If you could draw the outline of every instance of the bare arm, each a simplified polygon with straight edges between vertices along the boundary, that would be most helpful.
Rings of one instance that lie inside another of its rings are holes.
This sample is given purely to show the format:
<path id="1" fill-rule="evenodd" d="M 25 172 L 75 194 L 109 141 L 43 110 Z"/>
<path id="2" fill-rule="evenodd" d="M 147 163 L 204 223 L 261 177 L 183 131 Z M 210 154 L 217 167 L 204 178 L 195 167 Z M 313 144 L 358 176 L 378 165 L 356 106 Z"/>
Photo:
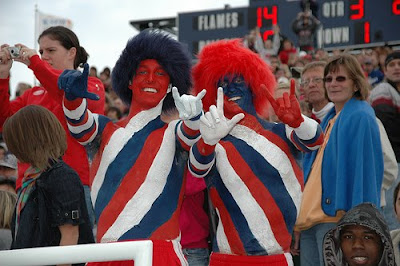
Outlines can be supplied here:
<path id="1" fill-rule="evenodd" d="M 65 224 L 58 227 L 60 231 L 61 235 L 61 238 L 59 246 L 75 245 L 78 243 L 79 233 L 79 225 L 78 225 Z M 60 266 L 67 266 L 72 264 L 63 264 L 61 265 L 57 265 Z"/>

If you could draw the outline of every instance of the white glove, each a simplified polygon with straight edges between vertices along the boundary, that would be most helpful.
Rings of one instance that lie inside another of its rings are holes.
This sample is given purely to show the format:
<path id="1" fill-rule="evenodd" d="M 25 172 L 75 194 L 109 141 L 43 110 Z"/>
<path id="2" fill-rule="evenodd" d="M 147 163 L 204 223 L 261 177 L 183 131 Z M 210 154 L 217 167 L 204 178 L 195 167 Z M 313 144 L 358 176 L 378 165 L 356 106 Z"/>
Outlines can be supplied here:
<path id="1" fill-rule="evenodd" d="M 172 93 L 177 111 L 178 109 L 180 119 L 185 120 L 189 120 L 198 116 L 202 113 L 203 107 L 202 103 L 202 99 L 206 93 L 206 90 L 202 90 L 197 96 L 188 95 L 184 94 L 185 95 L 180 96 L 177 88 L 173 86 L 172 91 Z"/>
<path id="2" fill-rule="evenodd" d="M 243 113 L 236 114 L 231 120 L 227 119 L 224 115 L 223 106 L 224 102 L 223 89 L 219 86 L 217 94 L 217 106 L 214 105 L 210 106 L 209 111 L 204 115 L 200 117 L 200 132 L 203 139 L 206 144 L 210 145 L 214 145 L 218 143 L 220 139 L 226 136 L 239 121 L 245 117 Z"/>

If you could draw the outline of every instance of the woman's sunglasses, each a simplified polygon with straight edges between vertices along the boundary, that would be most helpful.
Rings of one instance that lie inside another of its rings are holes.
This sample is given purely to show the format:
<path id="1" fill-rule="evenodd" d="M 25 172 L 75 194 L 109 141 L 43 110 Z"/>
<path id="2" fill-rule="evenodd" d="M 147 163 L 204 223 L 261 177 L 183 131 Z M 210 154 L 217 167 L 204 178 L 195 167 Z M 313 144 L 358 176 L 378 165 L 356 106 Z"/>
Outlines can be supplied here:
<path id="1" fill-rule="evenodd" d="M 343 76 L 338 76 L 335 78 L 336 82 L 343 82 L 347 80 L 347 77 Z M 333 80 L 333 78 L 331 77 L 326 77 L 323 79 L 325 83 L 331 83 Z"/>

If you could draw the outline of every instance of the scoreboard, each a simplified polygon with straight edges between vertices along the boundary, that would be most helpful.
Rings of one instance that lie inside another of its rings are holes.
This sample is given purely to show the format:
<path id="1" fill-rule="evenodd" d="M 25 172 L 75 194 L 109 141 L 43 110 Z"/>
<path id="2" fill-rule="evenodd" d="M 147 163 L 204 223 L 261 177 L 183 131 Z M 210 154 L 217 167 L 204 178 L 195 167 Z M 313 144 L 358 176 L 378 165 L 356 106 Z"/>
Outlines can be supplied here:
<path id="1" fill-rule="evenodd" d="M 342 48 L 353 48 L 384 45 L 384 44 L 393 45 L 400 43 L 400 0 L 347 0 L 339 1 L 319 0 L 317 2 L 319 6 L 317 16 L 321 23 L 321 27 L 317 34 L 318 43 L 321 47 L 329 49 Z M 276 23 L 281 27 L 281 32 L 296 43 L 297 37 L 292 31 L 291 25 L 298 12 L 301 12 L 299 1 L 273 0 L 264 1 L 260 0 L 250 0 L 249 17 L 254 19 L 249 23 L 249 27 L 257 25 L 261 28 L 264 36 L 265 37 L 273 33 L 271 26 Z"/>
<path id="2" fill-rule="evenodd" d="M 178 14 L 179 32 L 178 37 L 179 41 L 186 43 L 189 49 L 193 54 L 197 54 L 203 46 L 211 42 L 222 39 L 242 38 L 249 32 L 248 17 L 248 7 L 244 8 L 239 8 L 216 10 L 212 10 L 200 12 L 188 13 L 182 13 Z"/>
<path id="3" fill-rule="evenodd" d="M 400 0 L 317 0 L 319 6 L 317 16 L 321 24 L 316 36 L 318 46 L 328 50 L 350 48 L 359 48 L 375 46 L 400 44 Z M 264 39 L 273 34 L 272 25 L 278 24 L 282 34 L 297 44 L 297 37 L 292 30 L 292 24 L 298 13 L 302 11 L 298 0 L 249 0 L 249 7 L 223 9 L 189 13 L 178 13 L 179 34 L 178 39 L 188 45 L 190 51 L 196 54 L 207 43 L 221 39 L 242 38 L 252 29 L 258 26 Z"/>

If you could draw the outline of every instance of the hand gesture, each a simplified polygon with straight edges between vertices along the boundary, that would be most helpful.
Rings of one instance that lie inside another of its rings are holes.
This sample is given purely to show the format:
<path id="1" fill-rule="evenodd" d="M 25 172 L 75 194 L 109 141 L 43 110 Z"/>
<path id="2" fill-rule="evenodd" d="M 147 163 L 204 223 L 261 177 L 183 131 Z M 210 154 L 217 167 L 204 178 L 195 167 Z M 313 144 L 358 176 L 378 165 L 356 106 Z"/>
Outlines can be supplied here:
<path id="1" fill-rule="evenodd" d="M 20 52 L 18 57 L 14 59 L 15 61 L 23 63 L 28 66 L 30 65 L 30 58 L 35 55 L 37 55 L 37 51 L 26 46 L 20 43 L 18 44 L 17 44 L 14 46 L 20 47 Z"/>
<path id="2" fill-rule="evenodd" d="M 239 121 L 244 118 L 244 113 L 237 114 L 230 120 L 225 117 L 223 109 L 224 102 L 223 89 L 219 86 L 217 96 L 217 106 L 214 105 L 210 106 L 209 111 L 204 114 L 200 119 L 200 132 L 203 139 L 206 144 L 210 145 L 214 145 L 218 143 L 220 139 L 226 136 Z"/>
<path id="3" fill-rule="evenodd" d="M 172 91 L 172 93 L 177 111 L 178 109 L 180 119 L 184 120 L 188 120 L 193 118 L 196 117 L 202 113 L 203 107 L 202 103 L 202 99 L 206 93 L 206 90 L 202 90 L 197 96 L 187 95 L 185 94 L 181 96 L 180 95 L 177 88 L 173 86 Z"/>
<path id="4" fill-rule="evenodd" d="M 272 24 L 272 29 L 274 32 L 274 34 L 279 34 L 280 30 L 279 26 L 277 25 L 279 24 L 274 24 L 273 26 Z"/>
<path id="5" fill-rule="evenodd" d="M 85 63 L 83 72 L 76 70 L 64 70 L 58 79 L 58 85 L 59 89 L 64 90 L 66 98 L 71 101 L 77 98 L 85 98 L 93 100 L 99 100 L 99 96 L 93 93 L 88 92 L 87 87 L 88 82 L 89 66 L 87 63 Z"/>
<path id="6" fill-rule="evenodd" d="M 290 95 L 284 93 L 282 97 L 275 100 L 274 98 L 265 87 L 265 85 L 261 85 L 267 93 L 267 97 L 273 108 L 279 120 L 293 128 L 298 128 L 304 120 L 302 116 L 300 106 L 296 98 L 295 93 L 295 83 L 293 79 L 291 80 Z"/>
<path id="7" fill-rule="evenodd" d="M 12 66 L 13 61 L 8 50 L 9 45 L 7 44 L 2 44 L 0 50 L 0 78 L 3 79 L 8 78 L 10 74 L 10 70 Z"/>

